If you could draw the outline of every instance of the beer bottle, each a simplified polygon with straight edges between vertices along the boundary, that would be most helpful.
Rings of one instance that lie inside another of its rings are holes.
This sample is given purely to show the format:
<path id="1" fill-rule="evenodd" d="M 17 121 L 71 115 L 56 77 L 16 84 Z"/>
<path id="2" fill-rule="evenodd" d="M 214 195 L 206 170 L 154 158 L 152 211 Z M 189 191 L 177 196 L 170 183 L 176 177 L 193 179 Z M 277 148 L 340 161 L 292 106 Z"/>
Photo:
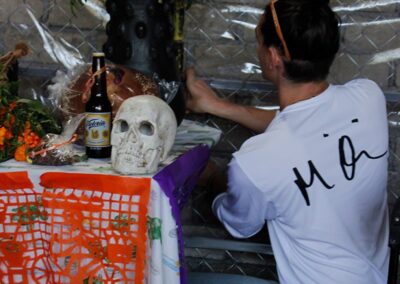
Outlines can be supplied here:
<path id="1" fill-rule="evenodd" d="M 92 69 L 93 79 L 93 83 L 90 94 L 90 98 L 85 107 L 86 116 L 85 125 L 85 139 L 86 153 L 89 158 L 108 158 L 111 154 L 111 145 L 110 141 L 111 129 L 111 121 L 112 107 L 107 95 L 107 90 L 106 73 L 104 69 L 105 65 L 105 57 L 104 53 L 93 53 Z"/>

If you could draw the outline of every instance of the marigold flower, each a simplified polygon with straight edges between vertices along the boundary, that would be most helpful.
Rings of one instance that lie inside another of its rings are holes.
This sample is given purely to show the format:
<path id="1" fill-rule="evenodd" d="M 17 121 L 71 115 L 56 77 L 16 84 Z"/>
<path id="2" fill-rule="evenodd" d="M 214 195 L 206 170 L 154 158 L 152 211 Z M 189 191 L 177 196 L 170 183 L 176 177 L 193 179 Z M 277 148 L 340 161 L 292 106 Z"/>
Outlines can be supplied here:
<path id="1" fill-rule="evenodd" d="M 5 108 L 1 108 L 0 111 L 0 118 L 2 118 L 7 111 Z"/>
<path id="2" fill-rule="evenodd" d="M 17 103 L 15 102 L 13 102 L 9 104 L 9 110 L 11 111 L 16 107 Z"/>
<path id="3" fill-rule="evenodd" d="M 4 123 L 4 127 L 5 126 L 9 128 L 11 128 L 13 125 L 15 121 L 15 116 L 13 114 L 9 114 L 9 116 L 8 121 L 7 119 Z"/>
<path id="4" fill-rule="evenodd" d="M 15 120 L 15 116 L 12 114 L 10 114 L 10 116 L 9 123 L 10 127 L 14 124 Z"/>
<path id="5" fill-rule="evenodd" d="M 26 151 L 27 149 L 25 144 L 23 145 L 22 145 L 18 147 L 17 148 L 15 152 L 14 158 L 16 159 L 14 160 L 21 161 L 26 161 L 27 159 Z"/>
<path id="6" fill-rule="evenodd" d="M 25 132 L 24 135 L 24 141 L 27 146 L 29 146 L 29 148 L 33 148 L 39 145 L 41 141 L 41 140 L 39 136 L 33 132 L 28 132 L 30 133 Z"/>
<path id="7" fill-rule="evenodd" d="M 5 138 L 8 140 L 14 137 L 13 136 L 13 135 L 11 131 L 9 130 L 8 129 L 5 135 Z"/>
<path id="8" fill-rule="evenodd" d="M 27 161 L 27 154 L 32 150 L 41 144 L 41 135 L 48 132 L 58 131 L 60 127 L 55 119 L 44 108 L 42 109 L 35 101 L 26 99 L 19 101 L 18 99 L 18 95 L 13 92 L 13 86 L 4 80 L 2 85 L 6 98 L 0 102 L 0 162 L 14 157 L 17 161 Z M 51 124 L 48 125 L 44 122 L 49 122 L 50 120 Z"/>
<path id="9" fill-rule="evenodd" d="M 4 145 L 4 141 L 6 137 L 7 130 L 4 126 L 0 128 L 0 145 Z"/>

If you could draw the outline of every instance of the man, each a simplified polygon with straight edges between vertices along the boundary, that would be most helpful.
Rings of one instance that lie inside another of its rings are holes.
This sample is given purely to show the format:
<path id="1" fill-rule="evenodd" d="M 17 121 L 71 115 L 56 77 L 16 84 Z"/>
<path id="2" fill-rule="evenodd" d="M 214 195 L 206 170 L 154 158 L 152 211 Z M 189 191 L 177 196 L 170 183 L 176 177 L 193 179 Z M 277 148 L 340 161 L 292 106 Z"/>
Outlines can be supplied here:
<path id="1" fill-rule="evenodd" d="M 233 237 L 243 238 L 255 235 L 267 222 L 270 238 L 277 264 L 280 283 L 329 284 L 386 283 L 389 257 L 388 238 L 388 215 L 386 195 L 388 145 L 388 133 L 386 115 L 386 103 L 382 92 L 374 82 L 366 79 L 353 80 L 344 85 L 331 85 L 326 80 L 329 70 L 339 46 L 338 18 L 329 6 L 329 1 L 303 0 L 274 0 L 266 6 L 256 29 L 257 51 L 263 76 L 275 85 L 278 92 L 280 111 L 276 113 L 230 103 L 217 97 L 213 91 L 204 81 L 196 79 L 193 68 L 187 71 L 187 87 L 190 94 L 187 103 L 188 108 L 195 112 L 205 112 L 235 121 L 262 133 L 247 140 L 233 156 L 228 173 L 228 191 L 218 196 L 213 203 L 213 211 Z"/>

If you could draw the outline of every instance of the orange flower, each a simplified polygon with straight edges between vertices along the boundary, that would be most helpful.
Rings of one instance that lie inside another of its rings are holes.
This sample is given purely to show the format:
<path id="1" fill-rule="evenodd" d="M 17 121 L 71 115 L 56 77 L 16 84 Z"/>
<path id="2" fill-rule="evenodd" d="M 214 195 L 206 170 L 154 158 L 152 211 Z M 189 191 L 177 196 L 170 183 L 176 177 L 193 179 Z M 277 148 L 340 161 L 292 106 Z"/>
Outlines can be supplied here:
<path id="1" fill-rule="evenodd" d="M 25 129 L 22 135 L 18 137 L 18 142 L 24 144 L 16 148 L 16 150 L 14 156 L 15 160 L 20 161 L 26 161 L 27 159 L 27 152 L 28 150 L 37 146 L 40 144 L 41 140 L 39 136 L 31 130 L 31 125 L 29 121 L 25 121 Z"/>
<path id="2" fill-rule="evenodd" d="M 15 160 L 20 161 L 25 161 L 27 160 L 26 151 L 27 150 L 26 145 L 22 145 L 18 147 L 17 148 L 15 152 L 15 154 L 14 156 Z"/>
<path id="3" fill-rule="evenodd" d="M 10 127 L 14 124 L 15 120 L 15 116 L 12 114 L 10 114 L 10 118 L 9 121 Z"/>
<path id="4" fill-rule="evenodd" d="M 26 144 L 28 148 L 33 148 L 39 145 L 41 141 L 41 138 L 35 133 L 31 130 L 31 126 L 29 121 L 26 121 L 25 125 L 25 129 L 23 135 L 23 140 L 24 144 Z M 19 140 L 20 142 L 20 138 L 19 136 Z"/>
<path id="5" fill-rule="evenodd" d="M 15 116 L 12 114 L 10 114 L 9 117 L 9 119 L 4 122 L 4 126 L 9 127 L 7 128 L 11 128 L 15 121 Z"/>
<path id="6" fill-rule="evenodd" d="M 25 132 L 24 135 L 24 141 L 26 145 L 30 148 L 33 148 L 39 145 L 41 141 L 40 137 L 36 134 L 33 132 Z"/>
<path id="7" fill-rule="evenodd" d="M 4 126 L 0 128 L 0 145 L 4 145 L 4 141 L 6 137 L 7 130 Z"/>
<path id="8" fill-rule="evenodd" d="M 16 107 L 17 103 L 15 102 L 13 102 L 9 104 L 9 110 L 11 111 Z"/>
<path id="9" fill-rule="evenodd" d="M 9 130 L 8 129 L 5 135 L 5 138 L 8 140 L 14 137 L 13 136 L 13 135 L 11 131 Z"/>

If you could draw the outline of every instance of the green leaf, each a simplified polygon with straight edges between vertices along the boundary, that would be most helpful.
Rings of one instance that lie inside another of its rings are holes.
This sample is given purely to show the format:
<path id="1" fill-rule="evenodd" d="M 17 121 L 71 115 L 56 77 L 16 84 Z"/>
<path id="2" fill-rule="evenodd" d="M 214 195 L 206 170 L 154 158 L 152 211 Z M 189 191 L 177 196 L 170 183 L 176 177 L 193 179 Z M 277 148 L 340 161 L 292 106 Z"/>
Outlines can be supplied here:
<path id="1" fill-rule="evenodd" d="M 43 214 L 39 215 L 40 220 L 43 220 L 44 221 L 48 219 L 48 216 L 46 215 L 41 215 Z"/>
<path id="2" fill-rule="evenodd" d="M 22 103 L 27 104 L 29 108 L 33 111 L 43 115 L 45 115 L 47 114 L 41 102 L 33 100 L 25 99 L 19 99 L 18 98 L 17 103 Z"/>
<path id="3" fill-rule="evenodd" d="M 19 207 L 19 211 L 25 213 L 28 211 L 27 206 L 25 205 L 21 205 L 23 206 Z"/>
<path id="4" fill-rule="evenodd" d="M 35 212 L 38 211 L 38 207 L 37 209 L 36 205 L 30 205 L 29 207 L 31 212 Z"/>

